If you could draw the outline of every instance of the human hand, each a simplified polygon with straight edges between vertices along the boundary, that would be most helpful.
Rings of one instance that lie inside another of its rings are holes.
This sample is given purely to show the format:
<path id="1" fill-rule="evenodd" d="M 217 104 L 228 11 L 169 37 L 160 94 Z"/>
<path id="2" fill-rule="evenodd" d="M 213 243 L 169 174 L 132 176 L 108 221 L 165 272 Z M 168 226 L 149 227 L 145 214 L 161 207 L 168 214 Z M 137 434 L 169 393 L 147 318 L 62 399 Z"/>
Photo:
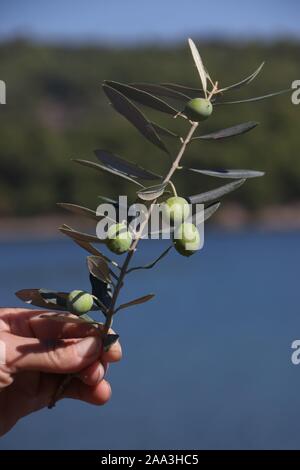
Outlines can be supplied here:
<path id="1" fill-rule="evenodd" d="M 46 318 L 40 318 L 39 315 L 48 312 L 27 309 L 1 308 L 0 313 L 0 436 L 10 430 L 19 419 L 48 405 L 62 379 L 62 374 L 72 373 L 77 375 L 68 385 L 61 398 L 72 398 L 81 400 L 97 405 L 102 405 L 109 400 L 111 393 L 110 385 L 104 378 L 105 373 L 108 363 L 120 360 L 122 354 L 119 342 L 114 343 L 108 352 L 102 352 L 101 338 L 95 329 L 86 324 L 58 323 Z"/>

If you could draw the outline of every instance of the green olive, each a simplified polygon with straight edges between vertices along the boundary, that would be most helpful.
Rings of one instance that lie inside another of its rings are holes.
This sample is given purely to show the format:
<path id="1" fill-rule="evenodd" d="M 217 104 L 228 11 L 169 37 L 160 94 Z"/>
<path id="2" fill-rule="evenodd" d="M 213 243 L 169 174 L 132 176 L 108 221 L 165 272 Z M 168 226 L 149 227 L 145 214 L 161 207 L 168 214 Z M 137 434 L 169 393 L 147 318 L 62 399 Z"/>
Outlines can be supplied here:
<path id="1" fill-rule="evenodd" d="M 67 301 L 68 309 L 73 313 L 77 315 L 82 315 L 88 312 L 92 309 L 93 303 L 93 296 L 90 294 L 86 292 L 79 290 L 73 290 L 73 291 L 69 293 Z"/>
<path id="2" fill-rule="evenodd" d="M 120 254 L 124 253 L 128 251 L 131 245 L 132 241 L 132 236 L 127 229 L 127 225 L 124 223 L 120 223 L 118 224 L 114 224 L 109 227 L 107 235 L 107 246 L 110 250 L 116 254 Z"/>
<path id="3" fill-rule="evenodd" d="M 177 224 L 181 223 L 188 217 L 190 210 L 189 203 L 182 197 L 175 196 L 167 199 L 162 205 L 162 213 L 164 220 L 168 223 L 173 223 Z"/>
<path id="4" fill-rule="evenodd" d="M 210 101 L 206 99 L 202 98 L 195 98 L 193 99 L 192 99 L 187 103 L 183 112 L 188 118 L 189 119 L 195 122 L 197 122 L 205 120 L 212 114 L 213 108 L 213 107 Z"/>
<path id="5" fill-rule="evenodd" d="M 200 236 L 199 232 L 197 228 L 193 223 L 189 223 L 185 222 L 179 226 L 174 235 L 174 239 L 173 240 L 175 249 L 183 256 L 190 256 L 200 249 Z"/>

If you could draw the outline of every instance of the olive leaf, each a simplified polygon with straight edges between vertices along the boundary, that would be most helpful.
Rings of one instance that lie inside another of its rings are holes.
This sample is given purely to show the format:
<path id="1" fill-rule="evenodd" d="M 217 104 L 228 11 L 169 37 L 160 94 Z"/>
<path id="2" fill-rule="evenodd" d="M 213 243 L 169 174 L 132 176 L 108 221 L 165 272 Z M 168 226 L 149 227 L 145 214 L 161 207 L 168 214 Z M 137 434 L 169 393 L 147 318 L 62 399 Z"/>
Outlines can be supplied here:
<path id="1" fill-rule="evenodd" d="M 91 254 L 97 256 L 102 255 L 95 247 L 88 242 L 83 241 L 74 239 L 74 242 L 81 247 Z M 104 258 L 105 260 L 105 257 Z"/>
<path id="2" fill-rule="evenodd" d="M 186 221 L 189 222 L 199 225 L 207 220 L 217 211 L 220 206 L 221 202 L 216 202 L 204 208 L 205 209 L 196 210 L 196 212 L 191 214 L 187 219 Z M 201 214 L 199 217 L 199 213 Z"/>
<path id="3" fill-rule="evenodd" d="M 125 117 L 140 132 L 147 139 L 159 148 L 168 154 L 169 154 L 169 151 L 156 132 L 149 121 L 136 106 L 121 93 L 113 88 L 110 87 L 104 84 L 103 89 L 110 101 L 115 110 Z"/>
<path id="4" fill-rule="evenodd" d="M 126 160 L 105 150 L 98 149 L 94 151 L 96 156 L 106 167 L 116 171 L 124 174 L 127 176 L 135 178 L 139 178 L 147 180 L 153 180 L 162 178 L 158 175 L 141 167 L 134 163 Z"/>
<path id="5" fill-rule="evenodd" d="M 183 94 L 185 94 L 186 98 L 189 100 L 192 98 L 202 97 L 204 93 L 203 89 L 199 88 L 194 88 L 172 83 L 161 83 L 161 87 L 162 86 L 169 90 L 177 91 Z"/>
<path id="6" fill-rule="evenodd" d="M 99 305 L 103 313 L 105 314 L 107 309 L 110 307 L 113 293 L 112 290 L 112 285 L 101 280 L 96 277 L 91 273 L 90 273 L 89 277 L 92 289 L 92 294 L 105 306 L 105 310 L 101 308 L 101 305 Z"/>
<path id="7" fill-rule="evenodd" d="M 85 207 L 74 204 L 68 203 L 57 203 L 57 207 L 58 206 L 71 212 L 80 215 L 82 215 L 89 218 L 97 221 L 102 217 L 97 215 L 95 211 Z"/>
<path id="8" fill-rule="evenodd" d="M 217 211 L 221 204 L 219 201 L 208 206 L 204 209 L 204 221 L 208 220 L 213 214 Z"/>
<path id="9" fill-rule="evenodd" d="M 250 121 L 244 123 L 227 128 L 207 134 L 198 136 L 192 138 L 192 140 L 216 140 L 228 138 L 234 136 L 240 135 L 248 132 L 258 126 L 259 122 Z"/>
<path id="10" fill-rule="evenodd" d="M 59 226 L 59 231 L 73 239 L 76 240 L 94 243 L 101 243 L 105 245 L 106 241 L 95 236 L 85 233 L 83 233 L 73 229 L 65 224 L 63 224 L 60 228 Z"/>
<path id="11" fill-rule="evenodd" d="M 226 87 L 217 90 L 220 92 L 228 91 L 229 90 L 238 89 L 245 85 L 247 85 L 253 81 L 260 72 L 262 69 L 265 63 L 266 62 L 262 62 L 260 65 L 254 72 L 244 79 L 236 83 Z"/>
<path id="12" fill-rule="evenodd" d="M 156 199 L 162 195 L 167 185 L 167 183 L 163 183 L 161 184 L 149 187 L 143 190 L 137 192 L 138 197 L 143 200 L 147 201 L 151 201 Z"/>
<path id="13" fill-rule="evenodd" d="M 95 257 L 100 257 L 107 262 L 111 264 L 117 268 L 120 269 L 120 267 L 116 261 L 112 260 L 106 256 L 94 247 L 91 243 L 75 239 L 72 240 L 79 246 L 85 250 L 92 255 L 97 256 Z"/>
<path id="14" fill-rule="evenodd" d="M 157 124 L 153 122 L 151 122 L 151 124 L 157 133 L 159 135 L 163 137 L 168 137 L 173 138 L 180 139 L 180 136 L 172 131 Z"/>
<path id="15" fill-rule="evenodd" d="M 117 206 L 118 205 L 118 201 L 117 201 L 113 199 L 102 195 L 98 195 L 98 198 L 101 199 L 106 202 L 113 204 Z"/>
<path id="16" fill-rule="evenodd" d="M 173 116 L 177 114 L 179 110 L 174 108 L 164 101 L 156 97 L 148 92 L 148 91 L 136 88 L 132 85 L 128 85 L 113 81 L 104 81 L 105 84 L 118 91 L 128 98 L 133 100 L 143 105 L 147 106 L 156 110 Z"/>
<path id="17" fill-rule="evenodd" d="M 290 92 L 292 92 L 291 91 L 290 87 L 289 89 L 285 89 L 280 91 L 271 93 L 266 95 L 245 99 L 234 101 L 216 101 L 214 104 L 214 106 L 218 105 L 237 104 L 249 102 L 254 102 L 259 101 Z"/>
<path id="18" fill-rule="evenodd" d="M 106 172 L 120 177 L 134 183 L 135 184 L 141 187 L 145 187 L 135 179 L 128 176 L 124 173 L 120 171 L 115 170 L 107 166 L 103 165 L 90 161 L 78 159 L 73 159 L 73 161 L 81 165 L 93 168 L 97 170 L 97 171 Z"/>
<path id="19" fill-rule="evenodd" d="M 67 311 L 66 298 L 69 293 L 63 292 L 56 292 L 44 289 L 25 289 L 17 291 L 15 294 L 18 298 L 28 304 L 47 309 Z"/>
<path id="20" fill-rule="evenodd" d="M 188 197 L 189 202 L 193 204 L 196 203 L 203 203 L 212 201 L 218 199 L 223 196 L 235 190 L 241 186 L 247 180 L 245 179 L 242 179 L 235 181 L 217 188 L 209 191 Z"/>
<path id="21" fill-rule="evenodd" d="M 104 336 L 103 341 L 103 348 L 105 352 L 108 352 L 111 346 L 117 342 L 119 338 L 119 335 L 117 334 L 108 334 Z"/>
<path id="22" fill-rule="evenodd" d="M 221 178 L 241 179 L 245 179 L 259 177 L 264 176 L 265 172 L 261 171 L 237 169 L 230 169 L 208 170 L 203 170 L 191 168 L 184 168 L 187 170 L 203 174 L 204 175 Z"/>
<path id="23" fill-rule="evenodd" d="M 40 290 L 39 288 L 39 293 L 43 299 L 47 302 L 49 302 L 53 303 L 62 307 L 67 307 L 67 303 L 68 293 L 66 292 L 58 292 L 47 289 L 41 288 Z"/>
<path id="24" fill-rule="evenodd" d="M 166 256 L 173 247 L 173 245 L 171 245 L 165 250 L 161 253 L 161 255 L 152 262 L 148 264 L 143 266 L 139 266 L 133 267 L 127 270 L 126 274 L 128 274 L 131 272 L 138 270 L 145 269 L 149 269 L 153 268 L 156 264 Z"/>
<path id="25" fill-rule="evenodd" d="M 107 262 L 102 258 L 104 257 L 96 256 L 88 256 L 87 259 L 87 263 L 89 272 L 95 277 L 100 280 L 101 280 L 106 283 L 110 283 L 111 282 L 110 271 Z"/>
<path id="26" fill-rule="evenodd" d="M 149 294 L 144 296 L 143 296 L 126 303 L 122 304 L 116 309 L 114 313 L 117 313 L 119 310 L 127 308 L 132 306 L 141 304 L 146 302 L 152 299 L 155 295 L 153 294 Z"/>
<path id="27" fill-rule="evenodd" d="M 201 57 L 195 44 L 191 38 L 189 38 L 188 41 L 194 61 L 200 77 L 202 84 L 203 90 L 206 98 L 207 88 L 207 75 L 203 65 Z"/>
<path id="28" fill-rule="evenodd" d="M 166 98 L 170 98 L 181 101 L 181 102 L 185 102 L 190 99 L 187 95 L 179 91 L 174 90 L 163 86 L 163 85 L 150 84 L 146 83 L 132 83 L 131 85 L 140 90 L 146 91 L 147 92 L 155 94 L 153 95 L 161 96 Z"/>

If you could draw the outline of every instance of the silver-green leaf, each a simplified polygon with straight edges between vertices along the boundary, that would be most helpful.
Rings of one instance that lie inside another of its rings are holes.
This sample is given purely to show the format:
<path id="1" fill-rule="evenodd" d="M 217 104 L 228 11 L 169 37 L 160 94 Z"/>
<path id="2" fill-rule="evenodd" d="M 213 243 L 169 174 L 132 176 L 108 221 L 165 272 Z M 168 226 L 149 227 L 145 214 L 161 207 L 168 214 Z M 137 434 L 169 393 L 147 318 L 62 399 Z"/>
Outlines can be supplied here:
<path id="1" fill-rule="evenodd" d="M 233 191 L 240 187 L 247 180 L 245 179 L 240 179 L 238 180 L 230 183 L 209 191 L 195 195 L 189 197 L 188 199 L 192 204 L 197 203 L 205 203 L 210 202 L 216 200 Z"/>
<path id="2" fill-rule="evenodd" d="M 137 192 L 138 197 L 143 200 L 147 201 L 151 201 L 156 199 L 162 195 L 163 194 L 166 187 L 167 183 L 163 183 L 158 185 L 157 185 L 146 188 Z"/>
<path id="3" fill-rule="evenodd" d="M 119 310 L 144 303 L 152 299 L 155 295 L 153 294 L 150 294 L 143 296 L 126 303 L 120 305 L 115 311 L 116 314 Z"/>
<path id="4" fill-rule="evenodd" d="M 112 170 L 116 171 L 125 175 L 132 178 L 138 178 L 146 180 L 154 180 L 162 177 L 150 171 L 145 169 L 134 163 L 126 160 L 108 151 L 100 149 L 94 150 L 94 152 L 98 160 L 106 167 Z"/>
<path id="5" fill-rule="evenodd" d="M 141 187 L 145 187 L 135 179 L 128 176 L 122 172 L 113 169 L 104 165 L 101 165 L 97 163 L 90 161 L 78 159 L 74 159 L 75 162 L 83 166 L 86 166 L 97 170 L 98 171 L 103 172 L 107 172 L 127 180 Z"/>
<path id="6" fill-rule="evenodd" d="M 125 117 L 143 136 L 159 148 L 168 154 L 169 154 L 169 151 L 152 126 L 150 122 L 138 108 L 128 99 L 121 93 L 113 88 L 104 84 L 103 89 L 110 101 L 115 110 Z"/>
<path id="7" fill-rule="evenodd" d="M 259 171 L 244 169 L 246 170 L 240 169 L 229 169 L 209 170 L 205 170 L 190 168 L 185 168 L 185 169 L 208 176 L 217 177 L 217 178 L 240 179 L 246 179 L 251 178 L 260 177 L 264 176 L 265 173 L 263 171 Z"/>
<path id="8" fill-rule="evenodd" d="M 133 100 L 141 104 L 159 111 L 173 116 L 177 114 L 180 110 L 174 108 L 164 101 L 156 97 L 147 91 L 140 89 L 136 88 L 133 86 L 113 81 L 105 81 L 104 83 L 118 91 L 128 98 Z"/>
<path id="9" fill-rule="evenodd" d="M 259 123 L 254 121 L 251 121 L 220 130 L 207 134 L 199 136 L 194 137 L 192 140 L 217 140 L 224 139 L 246 133 L 257 127 Z"/>

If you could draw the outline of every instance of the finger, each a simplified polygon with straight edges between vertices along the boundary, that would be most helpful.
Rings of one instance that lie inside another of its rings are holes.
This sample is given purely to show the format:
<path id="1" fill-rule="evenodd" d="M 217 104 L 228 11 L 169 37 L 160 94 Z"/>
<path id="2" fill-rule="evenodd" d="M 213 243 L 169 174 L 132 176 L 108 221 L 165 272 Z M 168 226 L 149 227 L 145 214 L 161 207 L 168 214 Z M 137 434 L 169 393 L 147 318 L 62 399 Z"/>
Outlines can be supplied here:
<path id="1" fill-rule="evenodd" d="M 77 376 L 81 381 L 87 385 L 91 386 L 95 386 L 101 382 L 105 376 L 106 370 L 105 366 L 98 361 L 97 361 L 83 370 L 78 373 Z"/>
<path id="2" fill-rule="evenodd" d="M 44 310 L 38 310 L 15 308 L 2 308 L 0 311 L 0 331 L 9 331 L 17 336 L 30 337 L 37 337 L 43 339 L 56 339 L 66 337 L 73 338 L 87 336 L 92 332 L 97 330 L 93 327 L 85 323 L 79 324 L 64 323 L 56 322 L 50 319 L 41 317 L 41 315 L 47 315 L 50 317 L 58 312 L 51 312 Z M 74 315 L 70 315 L 71 317 L 75 317 Z"/>
<path id="3" fill-rule="evenodd" d="M 106 380 L 102 380 L 99 384 L 93 387 L 90 387 L 75 379 L 69 385 L 66 389 L 62 397 L 63 398 L 68 398 L 77 399 L 92 404 L 98 405 L 102 405 L 106 403 L 110 399 L 112 394 L 110 384 Z"/>
<path id="4" fill-rule="evenodd" d="M 43 339 L 49 339 L 72 338 L 82 337 L 99 334 L 99 329 L 94 327 L 87 323 L 83 323 L 59 322 L 52 320 L 51 317 L 56 312 L 40 312 L 39 316 L 32 316 L 29 320 L 32 331 L 35 337 Z M 70 318 L 76 318 L 76 316 L 69 314 Z M 66 314 L 69 312 L 65 312 Z"/>
<path id="5" fill-rule="evenodd" d="M 35 337 L 42 339 L 76 338 L 83 338 L 89 336 L 94 336 L 99 335 L 99 330 L 86 324 L 59 323 L 47 318 L 42 318 L 38 316 L 32 316 L 30 319 L 30 325 Z M 102 358 L 104 362 L 118 362 L 122 357 L 122 350 L 119 340 L 111 346 L 108 352 L 103 352 Z M 115 334 L 115 333 L 111 328 L 108 333 Z"/>
<path id="6" fill-rule="evenodd" d="M 6 346 L 6 364 L 13 373 L 18 371 L 27 370 L 34 370 L 43 372 L 62 373 L 76 373 L 95 362 L 100 356 L 102 348 L 102 343 L 100 337 L 88 337 L 81 339 L 65 339 L 50 341 L 44 341 L 34 338 L 24 338 L 5 333 L 0 335 Z"/>
<path id="7" fill-rule="evenodd" d="M 98 384 L 94 386 L 89 386 L 74 378 L 66 388 L 60 399 L 69 398 L 81 400 L 96 405 L 103 405 L 111 398 L 111 388 L 109 384 L 106 380 L 103 380 Z M 54 374 L 40 374 L 39 386 L 34 397 L 33 395 L 31 400 L 20 402 L 20 416 L 24 416 L 34 411 L 36 411 L 47 406 L 61 383 L 61 376 Z M 18 375 L 15 382 L 17 385 Z"/>

